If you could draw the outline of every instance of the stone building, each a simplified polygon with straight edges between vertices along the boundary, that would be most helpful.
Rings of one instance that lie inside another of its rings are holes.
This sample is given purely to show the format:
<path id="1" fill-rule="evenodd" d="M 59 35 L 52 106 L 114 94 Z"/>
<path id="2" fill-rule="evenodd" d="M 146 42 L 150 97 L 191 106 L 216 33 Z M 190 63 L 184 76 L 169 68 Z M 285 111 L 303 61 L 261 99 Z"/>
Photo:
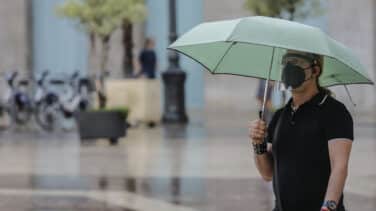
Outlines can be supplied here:
<path id="1" fill-rule="evenodd" d="M 47 68 L 61 72 L 72 72 L 75 68 L 83 71 L 87 70 L 87 53 L 88 45 L 86 35 L 78 30 L 74 23 L 57 18 L 54 8 L 65 0 L 12 0 L 0 5 L 0 72 L 18 69 L 25 75 L 31 75 L 31 69 L 35 73 Z M 376 2 L 372 0 L 359 1 L 355 4 L 350 0 L 333 0 L 328 2 L 326 14 L 316 22 L 333 37 L 352 48 L 366 66 L 374 80 L 376 76 L 375 48 L 376 44 L 375 39 Z M 239 77 L 212 76 L 206 72 L 200 71 L 201 67 L 182 55 L 181 62 L 183 69 L 187 71 L 188 77 L 186 86 L 188 109 L 199 109 L 210 108 L 223 109 L 234 108 L 247 111 L 256 109 L 254 96 L 257 80 Z M 177 8 L 178 20 L 178 31 L 180 35 L 200 22 L 240 17 L 251 15 L 244 8 L 244 0 L 194 0 L 190 1 L 178 0 Z M 168 0 L 145 0 L 148 8 L 148 19 L 142 24 L 137 24 L 134 34 L 135 40 L 135 57 L 141 48 L 144 37 L 149 36 L 155 38 L 158 55 L 159 71 L 163 71 L 168 67 L 166 46 L 168 45 Z M 350 91 L 354 100 L 358 105 L 354 110 L 358 111 L 373 111 L 376 106 L 376 88 L 369 86 L 349 86 Z M 121 61 L 122 57 L 121 32 L 117 31 L 113 36 L 109 62 L 115 77 L 121 77 Z M 349 99 L 342 86 L 334 88 L 338 97 L 351 107 Z"/>
<path id="2" fill-rule="evenodd" d="M 0 86 L 2 91 L 4 84 L 4 80 L 3 73 L 15 70 L 17 70 L 24 75 L 28 75 L 30 72 L 28 66 L 28 59 L 29 51 L 27 31 L 27 18 L 26 7 L 27 9 L 26 1 L 22 0 L 12 0 L 5 3 L 0 4 L 0 72 Z"/>

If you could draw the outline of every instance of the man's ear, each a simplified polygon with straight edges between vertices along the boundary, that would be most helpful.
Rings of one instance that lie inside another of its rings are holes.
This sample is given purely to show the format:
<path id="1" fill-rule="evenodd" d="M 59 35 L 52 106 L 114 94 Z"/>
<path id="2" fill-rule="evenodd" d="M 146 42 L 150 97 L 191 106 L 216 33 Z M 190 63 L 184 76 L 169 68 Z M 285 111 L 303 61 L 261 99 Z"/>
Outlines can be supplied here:
<path id="1" fill-rule="evenodd" d="M 313 72 L 312 72 L 315 76 L 319 76 L 321 72 L 321 68 L 319 66 L 315 65 L 314 67 L 313 65 Z"/>

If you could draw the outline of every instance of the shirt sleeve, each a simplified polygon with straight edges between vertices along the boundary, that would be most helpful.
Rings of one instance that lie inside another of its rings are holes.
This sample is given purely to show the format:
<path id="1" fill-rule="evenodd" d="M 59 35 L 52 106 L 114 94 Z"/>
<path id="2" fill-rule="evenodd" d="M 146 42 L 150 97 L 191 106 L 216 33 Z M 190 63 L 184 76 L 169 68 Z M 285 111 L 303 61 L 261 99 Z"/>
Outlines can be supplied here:
<path id="1" fill-rule="evenodd" d="M 268 123 L 267 132 L 266 140 L 268 143 L 272 143 L 273 141 L 273 136 L 275 129 L 275 128 L 280 117 L 282 112 L 282 109 L 280 109 L 276 111 L 273 116 L 269 124 Z"/>
<path id="2" fill-rule="evenodd" d="M 145 52 L 146 51 L 142 50 L 139 55 L 139 59 L 138 57 L 140 63 L 143 64 L 144 64 L 145 58 L 144 60 L 145 56 Z"/>
<path id="3" fill-rule="evenodd" d="M 343 104 L 339 104 L 339 105 L 329 109 L 325 112 L 324 123 L 324 134 L 326 141 L 329 141 L 333 139 L 342 138 L 352 140 L 354 139 L 354 135 L 353 120 L 351 115 L 344 105 Z"/>

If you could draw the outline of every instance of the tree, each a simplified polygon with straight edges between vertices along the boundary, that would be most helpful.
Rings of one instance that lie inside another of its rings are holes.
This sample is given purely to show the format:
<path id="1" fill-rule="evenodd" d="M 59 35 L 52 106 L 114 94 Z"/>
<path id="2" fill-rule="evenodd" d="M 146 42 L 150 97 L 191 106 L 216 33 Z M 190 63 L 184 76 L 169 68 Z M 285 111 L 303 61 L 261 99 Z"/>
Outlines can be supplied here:
<path id="1" fill-rule="evenodd" d="M 131 76 L 133 73 L 133 47 L 133 24 L 129 21 L 126 19 L 123 20 L 122 30 L 123 36 L 122 40 L 123 44 L 123 64 L 122 62 L 123 68 L 123 72 L 125 76 L 126 77 Z"/>
<path id="2" fill-rule="evenodd" d="M 132 75 L 133 71 L 133 45 L 134 47 L 133 40 L 133 25 L 141 20 L 143 20 L 145 16 L 145 5 L 144 0 L 123 0 L 124 4 L 127 4 L 127 11 L 125 11 L 125 14 L 127 14 L 124 18 L 122 22 L 122 26 L 123 40 L 122 38 L 124 51 L 123 56 L 123 71 L 125 76 L 127 76 Z"/>
<path id="3" fill-rule="evenodd" d="M 245 7 L 256 15 L 260 15 L 265 16 L 282 18 L 290 20 L 294 20 L 297 18 L 305 18 L 311 15 L 320 15 L 323 11 L 322 4 L 321 0 L 246 0 Z"/>
<path id="4" fill-rule="evenodd" d="M 80 27 L 89 35 L 91 45 L 90 54 L 94 54 L 95 44 L 95 39 L 99 38 L 102 45 L 102 49 L 100 59 L 100 72 L 98 73 L 100 76 L 100 86 L 98 89 L 100 107 L 105 107 L 106 101 L 104 90 L 104 76 L 107 69 L 108 55 L 110 48 L 110 40 L 111 36 L 123 23 L 124 19 L 131 21 L 135 21 L 142 20 L 146 14 L 146 10 L 141 0 L 69 0 L 57 8 L 57 12 L 61 16 L 69 18 L 78 22 Z"/>

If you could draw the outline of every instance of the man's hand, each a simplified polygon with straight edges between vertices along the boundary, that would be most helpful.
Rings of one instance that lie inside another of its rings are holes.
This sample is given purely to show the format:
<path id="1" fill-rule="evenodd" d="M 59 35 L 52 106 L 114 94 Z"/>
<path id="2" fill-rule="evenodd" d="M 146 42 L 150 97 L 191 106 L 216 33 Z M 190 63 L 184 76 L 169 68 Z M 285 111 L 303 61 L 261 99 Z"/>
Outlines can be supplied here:
<path id="1" fill-rule="evenodd" d="M 267 129 L 265 121 L 261 120 L 254 120 L 253 122 L 252 120 L 249 130 L 250 133 L 249 136 L 251 139 L 253 144 L 260 144 L 264 142 L 264 137 L 265 139 Z"/>
<path id="2" fill-rule="evenodd" d="M 257 146 L 254 148 L 255 152 L 255 160 L 256 166 L 260 173 L 262 177 L 265 181 L 270 181 L 272 180 L 273 172 L 273 163 L 272 158 L 270 153 L 263 153 L 265 152 L 265 148 L 263 150 L 259 150 L 263 152 L 261 153 L 257 153 Z M 249 137 L 251 138 L 253 146 L 257 145 L 263 145 L 264 148 L 266 143 L 264 143 L 267 130 L 266 123 L 262 120 L 255 120 L 251 122 L 249 129 Z M 270 152 L 271 148 L 271 144 L 268 144 L 267 147 L 266 152 Z"/>

